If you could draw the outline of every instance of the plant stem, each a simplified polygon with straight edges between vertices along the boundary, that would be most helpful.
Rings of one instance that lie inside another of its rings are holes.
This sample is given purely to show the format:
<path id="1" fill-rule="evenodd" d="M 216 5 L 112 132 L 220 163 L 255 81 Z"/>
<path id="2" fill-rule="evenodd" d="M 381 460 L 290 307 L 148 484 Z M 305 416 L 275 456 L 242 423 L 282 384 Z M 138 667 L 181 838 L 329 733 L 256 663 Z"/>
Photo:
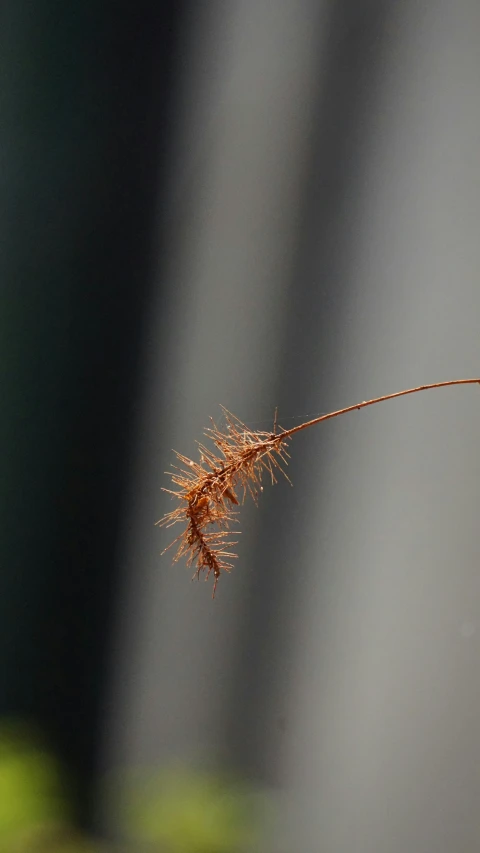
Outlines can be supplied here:
<path id="1" fill-rule="evenodd" d="M 480 378 L 472 378 L 470 379 L 459 379 L 424 385 L 404 390 L 375 398 L 331 412 L 304 423 L 296 426 L 279 434 L 284 438 L 292 435 L 314 425 L 352 411 L 359 410 L 372 405 L 392 399 L 426 390 L 458 385 L 476 384 L 480 384 Z"/>

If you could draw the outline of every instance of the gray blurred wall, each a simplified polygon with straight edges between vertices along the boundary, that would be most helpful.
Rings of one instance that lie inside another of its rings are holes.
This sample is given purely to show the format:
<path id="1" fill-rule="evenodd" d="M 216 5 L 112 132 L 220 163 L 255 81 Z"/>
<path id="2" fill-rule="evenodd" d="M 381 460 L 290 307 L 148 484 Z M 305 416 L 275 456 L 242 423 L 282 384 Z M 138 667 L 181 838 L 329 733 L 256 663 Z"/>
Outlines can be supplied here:
<path id="1" fill-rule="evenodd" d="M 213 603 L 210 586 L 190 583 L 190 573 L 159 555 L 169 536 L 152 525 L 170 506 L 161 490 L 173 447 L 189 455 L 220 402 L 250 424 L 268 430 L 277 403 L 282 423 L 417 384 L 480 374 L 480 191 L 480 5 L 474 0 L 356 4 L 285 0 L 196 4 L 186 28 L 169 214 L 158 226 L 168 230 L 168 258 L 161 266 L 168 293 L 153 305 L 145 355 L 144 404 L 123 550 L 124 590 L 119 610 L 104 764 L 219 759 L 270 787 L 280 808 L 268 845 L 277 853 L 405 853 L 468 853 L 479 850 L 480 756 L 480 589 L 478 515 L 480 493 L 479 394 L 475 387 L 428 392 L 350 415 L 296 437 L 289 472 L 294 484 L 265 488 L 259 509 L 242 508 L 240 558 L 231 577 L 222 578 Z"/>

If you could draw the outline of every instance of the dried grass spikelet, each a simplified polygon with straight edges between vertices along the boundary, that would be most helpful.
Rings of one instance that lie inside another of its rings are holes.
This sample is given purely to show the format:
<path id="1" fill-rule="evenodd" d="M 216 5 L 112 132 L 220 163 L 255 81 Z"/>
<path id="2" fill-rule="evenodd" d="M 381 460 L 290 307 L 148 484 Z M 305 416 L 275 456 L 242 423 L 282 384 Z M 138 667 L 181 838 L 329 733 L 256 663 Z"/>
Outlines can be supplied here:
<path id="1" fill-rule="evenodd" d="M 241 503 L 249 492 L 257 504 L 263 471 L 267 472 L 273 485 L 276 481 L 276 473 L 280 472 L 289 480 L 282 466 L 288 463 L 287 443 L 294 434 L 329 419 L 382 402 L 421 391 L 457 385 L 480 384 L 480 378 L 453 380 L 415 387 L 365 401 L 318 417 L 287 430 L 277 431 L 276 413 L 272 432 L 253 431 L 222 406 L 226 421 L 226 429 L 223 433 L 212 420 L 212 427 L 204 431 L 217 451 L 212 451 L 199 442 L 200 459 L 198 463 L 176 452 L 176 456 L 183 467 L 173 466 L 174 471 L 169 473 L 178 490 L 162 489 L 178 499 L 178 506 L 156 523 L 168 528 L 180 522 L 184 524 L 184 530 L 162 553 L 178 543 L 174 562 L 186 556 L 188 566 L 195 564 L 194 578 L 199 578 L 201 573 L 206 573 L 206 579 L 214 575 L 213 598 L 221 572 L 229 572 L 233 567 L 231 560 L 237 556 L 231 549 L 238 543 L 230 538 L 237 534 L 230 529 L 238 514 L 234 507 L 239 505 L 237 491 L 242 490 Z"/>
<path id="2" fill-rule="evenodd" d="M 174 557 L 174 563 L 186 555 L 188 567 L 195 564 L 194 578 L 198 578 L 202 572 L 214 575 L 213 598 L 221 572 L 228 572 L 234 567 L 230 561 L 238 556 L 231 550 L 237 543 L 230 536 L 239 534 L 230 529 L 238 513 L 233 508 L 239 505 L 238 491 L 243 492 L 240 499 L 242 504 L 248 492 L 257 504 L 263 471 L 267 472 L 272 484 L 276 482 L 276 473 L 280 472 L 288 479 L 283 467 L 288 461 L 287 442 L 288 436 L 285 431 L 277 432 L 276 419 L 273 432 L 253 431 L 222 406 L 226 421 L 226 429 L 223 433 L 212 420 L 212 427 L 204 431 L 216 449 L 216 453 L 198 442 L 201 462 L 196 462 L 174 451 L 182 467 L 173 466 L 174 471 L 169 473 L 178 490 L 162 489 L 179 500 L 179 505 L 156 523 L 162 526 L 170 527 L 181 521 L 185 525 L 184 530 L 164 552 L 177 543 L 178 547 Z"/>

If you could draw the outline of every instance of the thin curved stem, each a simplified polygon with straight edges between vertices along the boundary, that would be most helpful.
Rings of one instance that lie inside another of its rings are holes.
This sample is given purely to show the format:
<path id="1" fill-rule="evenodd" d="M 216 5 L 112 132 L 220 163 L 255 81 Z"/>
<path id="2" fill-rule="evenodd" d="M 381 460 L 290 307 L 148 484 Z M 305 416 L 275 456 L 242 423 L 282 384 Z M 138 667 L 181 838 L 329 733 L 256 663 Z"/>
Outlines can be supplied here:
<path id="1" fill-rule="evenodd" d="M 304 423 L 296 426 L 279 434 L 283 437 L 291 436 L 298 432 L 314 425 L 354 410 L 360 410 L 366 407 L 382 402 L 407 395 L 427 390 L 450 386 L 472 384 L 480 384 L 480 378 L 471 378 L 469 379 L 459 379 L 424 385 L 404 390 L 375 398 L 331 412 Z"/>
<path id="2" fill-rule="evenodd" d="M 221 574 L 234 568 L 230 560 L 237 556 L 231 549 L 237 541 L 230 541 L 229 527 L 235 515 L 233 507 L 239 504 L 235 490 L 242 487 L 245 495 L 248 490 L 256 502 L 263 469 L 267 471 L 273 484 L 278 470 L 288 478 L 284 470 L 288 455 L 286 448 L 288 438 L 307 428 L 346 413 L 417 392 L 458 385 L 480 384 L 480 377 L 468 379 L 459 379 L 419 386 L 371 399 L 328 413 L 284 431 L 277 431 L 277 412 L 274 417 L 273 432 L 253 432 L 228 411 L 223 410 L 227 420 L 227 429 L 222 432 L 214 425 L 206 432 L 216 449 L 212 451 L 200 444 L 200 462 L 196 462 L 176 452 L 183 467 L 175 467 L 170 475 L 177 491 L 165 490 L 178 499 L 178 506 L 156 523 L 169 527 L 179 522 L 184 523 L 184 530 L 177 538 L 178 548 L 174 561 L 186 556 L 188 565 L 196 564 L 194 578 L 205 572 L 207 579 L 212 573 L 214 577 L 213 597 Z"/>

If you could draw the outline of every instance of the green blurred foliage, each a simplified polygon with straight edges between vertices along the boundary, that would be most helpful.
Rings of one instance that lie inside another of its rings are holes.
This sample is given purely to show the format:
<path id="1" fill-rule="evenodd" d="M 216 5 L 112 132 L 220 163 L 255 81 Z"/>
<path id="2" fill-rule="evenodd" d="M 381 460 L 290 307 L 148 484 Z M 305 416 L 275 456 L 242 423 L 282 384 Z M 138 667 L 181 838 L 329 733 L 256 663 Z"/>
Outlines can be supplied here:
<path id="1" fill-rule="evenodd" d="M 14 723 L 5 723 L 0 729 L 0 853 L 11 853 L 18 839 L 51 832 L 55 828 L 64 824 L 70 820 L 68 803 L 62 792 L 59 767 L 54 759 L 40 746 L 33 732 L 27 727 Z"/>
<path id="2" fill-rule="evenodd" d="M 116 776 L 106 790 L 112 813 L 117 816 L 130 840 L 128 851 L 156 853 L 238 853 L 259 848 L 261 827 L 265 814 L 266 799 L 252 787 L 234 778 L 219 774 L 196 771 L 188 767 L 176 766 L 151 773 L 135 771 Z M 58 763 L 44 747 L 31 729 L 11 722 L 0 725 L 0 853 L 102 853 L 113 852 L 113 848 L 82 835 L 75 828 L 66 784 Z"/>
<path id="3" fill-rule="evenodd" d="M 4 721 L 0 726 L 0 853 L 100 853 L 105 849 L 96 842 L 83 836 L 75 830 L 67 782 L 59 764 L 51 754 L 42 744 L 41 739 L 33 727 L 13 721 Z"/>
<path id="4" fill-rule="evenodd" d="M 251 787 L 234 778 L 211 773 L 199 772 L 187 767 L 176 766 L 156 773 L 148 779 L 137 777 L 127 793 L 124 813 L 126 817 L 129 834 L 145 843 L 146 849 L 171 853 L 234 853 L 238 851 L 251 850 L 258 842 L 265 799 Z"/>

